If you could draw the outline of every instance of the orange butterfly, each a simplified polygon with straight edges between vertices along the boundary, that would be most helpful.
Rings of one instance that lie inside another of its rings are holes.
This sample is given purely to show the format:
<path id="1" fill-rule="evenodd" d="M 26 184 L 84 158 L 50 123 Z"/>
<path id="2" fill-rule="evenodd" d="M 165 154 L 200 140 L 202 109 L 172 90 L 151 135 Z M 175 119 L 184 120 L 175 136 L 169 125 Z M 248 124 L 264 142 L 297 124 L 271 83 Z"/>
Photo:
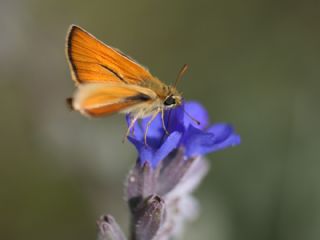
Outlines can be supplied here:
<path id="1" fill-rule="evenodd" d="M 164 129 L 166 130 L 163 118 L 165 110 L 176 107 L 182 103 L 182 95 L 176 90 L 175 86 L 166 85 L 157 78 L 151 75 L 148 70 L 118 50 L 103 43 L 83 29 L 72 24 L 67 35 L 66 52 L 70 67 L 72 78 L 76 82 L 77 89 L 73 97 L 68 100 L 72 108 L 87 116 L 99 117 L 116 113 L 129 113 L 131 117 L 131 122 L 126 134 L 128 136 L 135 122 L 139 119 L 148 116 L 152 116 L 147 125 L 144 137 L 145 143 L 149 126 L 159 112 L 162 114 L 162 121 Z M 177 79 L 178 81 L 188 67 L 185 65 L 180 72 Z"/>

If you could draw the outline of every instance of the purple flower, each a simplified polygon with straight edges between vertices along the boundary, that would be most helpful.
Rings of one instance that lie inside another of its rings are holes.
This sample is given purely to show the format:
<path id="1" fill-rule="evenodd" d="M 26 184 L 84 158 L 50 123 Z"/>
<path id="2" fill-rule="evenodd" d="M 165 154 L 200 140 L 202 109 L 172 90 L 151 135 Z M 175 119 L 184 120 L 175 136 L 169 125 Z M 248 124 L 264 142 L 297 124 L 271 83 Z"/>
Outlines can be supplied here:
<path id="1" fill-rule="evenodd" d="M 146 162 L 149 162 L 152 167 L 156 168 L 160 161 L 164 159 L 170 153 L 174 150 L 180 148 L 184 149 L 185 158 L 197 157 L 229 147 L 234 146 L 240 143 L 240 136 L 236 134 L 233 128 L 230 124 L 220 123 L 209 125 L 209 118 L 206 109 L 200 104 L 196 102 L 190 101 L 165 113 L 164 119 L 165 125 L 170 135 L 166 135 L 162 125 L 161 113 L 159 114 L 151 124 L 147 136 L 147 146 L 144 141 L 144 134 L 146 126 L 150 119 L 150 117 L 141 120 L 134 125 L 133 132 L 128 138 L 135 146 L 139 153 L 139 162 L 141 166 Z M 200 126 L 187 115 L 188 114 L 200 122 Z M 129 125 L 129 117 L 126 118 Z"/>

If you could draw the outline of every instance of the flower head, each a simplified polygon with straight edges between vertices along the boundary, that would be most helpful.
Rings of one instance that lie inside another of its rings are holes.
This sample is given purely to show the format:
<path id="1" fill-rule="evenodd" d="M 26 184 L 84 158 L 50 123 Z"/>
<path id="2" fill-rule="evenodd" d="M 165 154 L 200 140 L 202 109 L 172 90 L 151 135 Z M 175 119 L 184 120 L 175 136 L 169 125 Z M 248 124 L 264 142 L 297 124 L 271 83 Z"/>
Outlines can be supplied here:
<path id="1" fill-rule="evenodd" d="M 221 123 L 209 125 L 209 119 L 208 114 L 204 107 L 197 102 L 187 102 L 169 111 L 165 112 L 164 119 L 165 126 L 169 133 L 168 135 L 164 132 L 161 115 L 159 113 L 150 126 L 147 135 L 147 146 L 144 141 L 144 134 L 146 130 L 147 123 L 150 121 L 150 117 L 141 120 L 141 122 L 135 124 L 133 128 L 133 134 L 128 137 L 129 141 L 133 143 L 139 153 L 139 161 L 141 166 L 147 161 L 152 167 L 156 168 L 160 161 L 164 159 L 175 149 L 183 148 L 184 150 L 185 158 L 188 158 L 200 156 L 228 147 L 236 145 L 240 143 L 240 136 L 235 133 L 233 127 L 229 124 Z M 200 122 L 199 126 L 190 116 L 192 116 Z M 129 117 L 126 118 L 129 125 Z"/>

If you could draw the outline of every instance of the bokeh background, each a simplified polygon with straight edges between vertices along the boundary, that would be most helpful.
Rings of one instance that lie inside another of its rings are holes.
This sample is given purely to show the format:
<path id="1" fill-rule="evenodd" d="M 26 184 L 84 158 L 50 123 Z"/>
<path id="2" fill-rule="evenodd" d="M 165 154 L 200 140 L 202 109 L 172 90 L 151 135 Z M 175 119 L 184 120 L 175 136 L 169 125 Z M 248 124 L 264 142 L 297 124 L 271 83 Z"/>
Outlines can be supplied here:
<path id="1" fill-rule="evenodd" d="M 184 239 L 255 240 L 320 240 L 320 113 L 319 109 L 320 93 L 320 1 L 224 0 L 163 0 L 159 1 L 149 0 L 126 1 L 118 0 L 91 1 L 75 0 L 0 0 L 0 154 L 0 239 L 66 240 L 75 239 L 79 240 L 96 239 L 96 220 L 101 214 L 112 213 L 124 228 L 128 227 L 127 207 L 123 200 L 123 180 L 136 157 L 135 149 L 128 143 L 122 145 L 121 140 L 125 130 L 124 116 L 117 116 L 101 119 L 88 119 L 68 110 L 65 104 L 65 98 L 71 95 L 74 90 L 64 52 L 65 37 L 68 27 L 72 23 L 80 25 L 105 42 L 122 50 L 150 68 L 151 72 L 167 83 L 172 83 L 184 62 L 190 64 L 190 69 L 178 87 L 187 99 L 196 99 L 206 106 L 213 122 L 223 121 L 232 123 L 243 138 L 240 146 L 210 155 L 211 171 L 196 193 L 202 207 L 201 218 L 189 226 Z"/>

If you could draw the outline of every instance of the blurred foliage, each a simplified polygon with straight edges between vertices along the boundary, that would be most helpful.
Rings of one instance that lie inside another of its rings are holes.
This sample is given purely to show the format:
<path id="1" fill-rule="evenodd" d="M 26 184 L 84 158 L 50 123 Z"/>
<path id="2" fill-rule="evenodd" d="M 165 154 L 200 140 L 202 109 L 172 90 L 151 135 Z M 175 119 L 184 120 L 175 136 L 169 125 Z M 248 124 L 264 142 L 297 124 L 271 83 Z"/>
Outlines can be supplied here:
<path id="1" fill-rule="evenodd" d="M 121 225 L 128 226 L 127 208 L 122 200 L 123 179 L 137 156 L 132 146 L 120 143 L 125 130 L 123 116 L 89 120 L 76 113 L 70 113 L 64 104 L 64 99 L 72 94 L 74 88 L 64 54 L 64 40 L 68 26 L 72 23 L 82 26 L 102 40 L 122 50 L 149 67 L 154 74 L 168 83 L 172 82 L 182 64 L 189 63 L 190 70 L 178 87 L 187 99 L 197 99 L 207 107 L 213 120 L 232 122 L 242 137 L 243 142 L 239 147 L 210 155 L 212 170 L 197 193 L 203 209 L 200 219 L 191 226 L 185 239 L 247 240 L 252 239 L 311 240 L 320 238 L 320 163 L 319 159 L 320 129 L 317 125 L 320 120 L 319 104 L 320 98 L 320 60 L 319 1 L 226 0 L 126 1 L 108 0 L 104 1 L 20 0 L 1 0 L 0 5 L 0 97 L 0 106 L 2 110 L 0 121 L 0 183 L 0 239 L 52 239 L 68 240 L 95 239 L 95 222 L 102 213 L 112 213 Z"/>

